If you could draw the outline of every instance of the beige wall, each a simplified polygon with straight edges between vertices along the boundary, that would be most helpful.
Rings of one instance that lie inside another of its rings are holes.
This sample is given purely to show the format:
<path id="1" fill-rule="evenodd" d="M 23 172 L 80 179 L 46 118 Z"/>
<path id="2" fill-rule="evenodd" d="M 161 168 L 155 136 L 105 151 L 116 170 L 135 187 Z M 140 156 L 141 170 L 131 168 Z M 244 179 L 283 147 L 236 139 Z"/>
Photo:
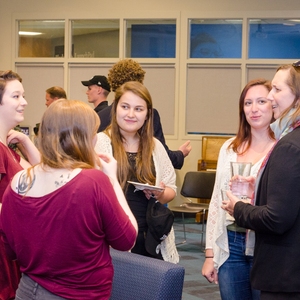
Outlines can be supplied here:
<path id="1" fill-rule="evenodd" d="M 149 11 L 164 12 L 174 11 L 182 13 L 187 12 L 195 12 L 199 11 L 202 15 L 206 12 L 211 13 L 216 11 L 220 15 L 224 11 L 246 12 L 251 11 L 260 11 L 268 13 L 273 11 L 277 12 L 281 12 L 285 10 L 291 11 L 300 10 L 300 0 L 251 0 L 217 0 L 213 1 L 209 0 L 167 0 L 163 1 L 159 0 L 148 1 L 144 0 L 128 0 L 124 1 L 116 0 L 91 0 L 83 1 L 75 0 L 71 1 L 61 0 L 44 1 L 36 0 L 0 0 L 0 25 L 1 31 L 0 54 L 0 69 L 7 69 L 14 68 L 14 61 L 15 53 L 12 52 L 13 39 L 16 39 L 13 35 L 12 28 L 14 25 L 12 20 L 14 14 L 29 13 L 34 16 L 39 17 L 46 12 L 52 12 L 53 15 L 73 12 L 80 16 L 80 13 L 88 14 L 90 12 L 99 12 L 99 17 L 105 17 L 106 14 L 116 10 L 130 12 L 133 17 L 140 17 L 138 12 L 145 11 Z M 201 137 L 192 140 L 193 149 L 190 155 L 186 158 L 184 167 L 181 171 L 177 171 L 178 195 L 185 172 L 197 169 L 197 160 L 201 157 L 200 153 L 201 149 Z M 174 137 L 167 139 L 168 144 L 171 149 L 177 149 L 186 139 L 177 134 L 178 138 L 174 139 Z M 178 126 L 178 133 L 182 132 L 181 123 Z M 176 197 L 175 204 L 180 201 L 180 197 Z"/>

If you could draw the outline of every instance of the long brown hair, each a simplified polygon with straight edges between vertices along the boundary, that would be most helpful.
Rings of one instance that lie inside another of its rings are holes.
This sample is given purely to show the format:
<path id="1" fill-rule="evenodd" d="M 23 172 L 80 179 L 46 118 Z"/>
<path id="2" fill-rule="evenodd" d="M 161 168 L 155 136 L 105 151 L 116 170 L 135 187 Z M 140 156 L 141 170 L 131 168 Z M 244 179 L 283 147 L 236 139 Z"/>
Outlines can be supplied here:
<path id="1" fill-rule="evenodd" d="M 255 79 L 248 82 L 242 91 L 239 100 L 239 126 L 238 131 L 236 136 L 229 146 L 228 145 L 228 149 L 232 148 L 235 153 L 242 154 L 246 152 L 249 148 L 251 144 L 252 138 L 251 131 L 251 127 L 249 123 L 247 121 L 244 111 L 244 102 L 246 95 L 248 91 L 251 87 L 261 85 L 265 87 L 269 92 L 271 89 L 271 82 L 268 80 L 262 78 L 260 79 Z M 269 128 L 269 135 L 272 139 L 274 138 L 274 134 L 270 127 Z M 239 152 L 239 148 L 244 142 L 246 145 L 241 153 Z"/>
<path id="2" fill-rule="evenodd" d="M 41 163 L 52 168 L 62 168 L 69 169 L 82 168 L 87 169 L 96 167 L 97 161 L 94 149 L 93 139 L 95 138 L 100 122 L 99 118 L 92 108 L 82 101 L 74 100 L 59 99 L 50 105 L 45 112 L 42 118 L 38 135 L 38 142 L 40 146 L 41 159 Z"/>
<path id="3" fill-rule="evenodd" d="M 124 138 L 121 134 L 116 115 L 117 107 L 121 97 L 127 92 L 129 91 L 141 98 L 146 102 L 148 112 L 147 113 L 147 118 L 142 126 L 137 133 L 140 139 L 136 162 L 136 175 L 139 182 L 144 183 L 155 184 L 155 175 L 153 174 L 152 153 L 154 148 L 153 127 L 153 111 L 152 100 L 149 92 L 143 84 L 131 81 L 124 84 L 119 88 L 116 91 L 112 109 L 112 120 L 111 125 L 107 128 L 106 133 L 110 136 L 115 158 L 118 162 L 118 168 L 117 172 L 119 181 L 123 189 L 124 188 L 128 179 L 128 175 L 130 167 L 126 153 L 123 144 Z"/>

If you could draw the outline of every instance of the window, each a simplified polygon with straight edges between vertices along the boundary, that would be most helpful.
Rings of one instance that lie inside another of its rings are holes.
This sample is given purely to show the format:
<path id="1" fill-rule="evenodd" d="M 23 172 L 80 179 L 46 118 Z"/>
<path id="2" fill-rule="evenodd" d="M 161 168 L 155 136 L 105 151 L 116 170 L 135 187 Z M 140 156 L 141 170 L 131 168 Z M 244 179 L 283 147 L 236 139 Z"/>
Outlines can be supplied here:
<path id="1" fill-rule="evenodd" d="M 119 20 L 71 20 L 72 36 L 72 41 L 73 49 L 70 57 L 81 58 L 89 58 L 100 57 L 102 58 L 119 57 L 119 34 L 120 30 L 119 25 Z"/>
<path id="2" fill-rule="evenodd" d="M 126 39 L 126 57 L 137 58 L 137 57 L 144 58 L 175 58 L 176 48 L 176 20 L 127 20 Z"/>
<path id="3" fill-rule="evenodd" d="M 65 20 L 19 20 L 18 25 L 19 48 L 18 55 L 20 57 L 64 57 L 64 44 Z"/>
<path id="4" fill-rule="evenodd" d="M 298 59 L 300 56 L 300 19 L 251 19 L 249 22 L 249 45 L 248 54 L 249 58 L 280 59 Z"/>
<path id="5" fill-rule="evenodd" d="M 190 48 L 189 54 L 190 58 L 241 58 L 242 38 L 242 20 L 240 19 L 233 20 L 219 19 L 189 19 L 190 35 Z"/>

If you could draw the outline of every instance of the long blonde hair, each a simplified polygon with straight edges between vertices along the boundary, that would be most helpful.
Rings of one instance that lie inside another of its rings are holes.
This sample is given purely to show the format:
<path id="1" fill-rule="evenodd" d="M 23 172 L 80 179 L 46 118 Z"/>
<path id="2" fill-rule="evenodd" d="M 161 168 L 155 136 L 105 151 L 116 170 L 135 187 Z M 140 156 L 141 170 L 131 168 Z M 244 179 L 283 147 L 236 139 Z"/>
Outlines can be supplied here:
<path id="1" fill-rule="evenodd" d="M 115 94 L 115 99 L 113 103 L 112 114 L 112 120 L 111 125 L 107 128 L 106 132 L 111 138 L 114 155 L 115 158 L 118 162 L 118 168 L 117 173 L 119 182 L 123 188 L 125 187 L 130 168 L 126 152 L 123 145 L 124 138 L 121 133 L 117 122 L 116 113 L 117 107 L 121 97 L 127 92 L 129 91 L 141 98 L 146 102 L 148 112 L 147 113 L 147 118 L 142 126 L 137 133 L 140 139 L 138 151 L 136 159 L 136 174 L 138 181 L 144 183 L 155 184 L 155 174 L 153 174 L 152 152 L 154 148 L 153 127 L 153 112 L 152 99 L 148 90 L 143 84 L 135 81 L 125 82 L 120 88 L 118 88 Z"/>
<path id="2" fill-rule="evenodd" d="M 100 122 L 99 117 L 89 105 L 81 101 L 73 100 L 59 99 L 51 104 L 44 113 L 40 126 L 38 137 L 38 142 L 40 146 L 41 158 L 41 163 L 52 168 L 64 168 L 69 169 L 82 168 L 87 169 L 96 167 L 97 161 L 94 149 L 93 139 L 95 138 Z"/>
<path id="3" fill-rule="evenodd" d="M 281 70 L 288 70 L 289 72 L 289 76 L 287 77 L 286 84 L 288 85 L 292 92 L 295 97 L 293 103 L 284 111 L 280 117 L 280 121 L 289 113 L 291 109 L 296 108 L 294 112 L 290 117 L 291 121 L 295 123 L 296 119 L 300 116 L 300 103 L 298 103 L 300 99 L 300 66 L 297 64 L 286 64 L 278 67 L 277 72 Z"/>

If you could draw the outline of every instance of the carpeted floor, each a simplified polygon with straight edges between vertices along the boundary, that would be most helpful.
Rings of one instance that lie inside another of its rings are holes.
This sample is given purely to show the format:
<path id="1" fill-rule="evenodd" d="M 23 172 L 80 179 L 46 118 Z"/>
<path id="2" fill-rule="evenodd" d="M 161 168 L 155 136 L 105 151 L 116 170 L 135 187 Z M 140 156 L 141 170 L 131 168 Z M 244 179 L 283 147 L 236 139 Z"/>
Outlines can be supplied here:
<path id="1" fill-rule="evenodd" d="M 201 271 L 204 260 L 204 247 L 201 246 L 201 235 L 200 233 L 201 225 L 194 222 L 194 218 L 185 219 L 186 227 L 186 243 L 178 245 L 177 248 L 180 256 L 180 260 L 179 264 L 185 267 L 185 276 L 182 300 L 220 300 L 220 293 L 217 285 L 209 283 L 201 274 Z M 174 224 L 176 243 L 181 243 L 184 239 L 183 228 L 182 223 L 182 219 L 176 217 Z"/>

